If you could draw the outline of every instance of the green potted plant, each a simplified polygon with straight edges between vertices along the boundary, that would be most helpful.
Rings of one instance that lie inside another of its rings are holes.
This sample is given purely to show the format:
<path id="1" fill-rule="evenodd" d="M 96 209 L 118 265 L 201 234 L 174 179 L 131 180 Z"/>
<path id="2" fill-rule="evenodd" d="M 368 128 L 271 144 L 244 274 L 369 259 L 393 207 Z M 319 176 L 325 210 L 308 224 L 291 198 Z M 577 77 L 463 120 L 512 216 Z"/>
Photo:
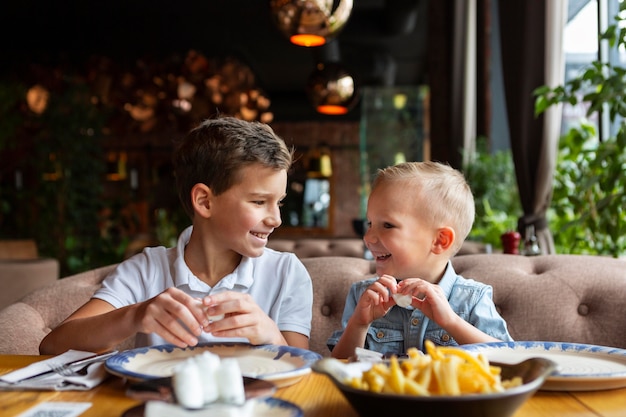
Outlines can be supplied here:
<path id="1" fill-rule="evenodd" d="M 476 215 L 474 224 L 468 239 L 482 242 L 496 248 L 502 248 L 501 236 L 505 233 L 517 229 L 517 220 L 521 210 L 512 157 L 509 150 L 504 150 L 492 152 L 489 151 L 486 138 L 477 138 L 476 145 L 476 151 L 468 158 L 468 162 L 463 166 L 463 171 L 474 195 Z"/>
<path id="2" fill-rule="evenodd" d="M 580 124 L 571 128 L 560 140 L 552 203 L 549 219 L 557 250 L 569 253 L 600 254 L 616 257 L 623 256 L 626 250 L 626 68 L 595 60 L 578 76 L 555 88 L 543 86 L 535 90 L 535 113 L 539 115 L 551 106 L 561 103 L 568 103 L 575 105 L 580 102 L 588 104 L 587 117 L 605 112 L 616 127 L 616 133 L 601 141 L 593 124 L 583 120 Z M 626 45 L 626 29 L 622 24 L 626 19 L 620 15 L 615 16 L 615 23 L 599 36 L 608 42 L 611 48 L 623 49 Z M 620 12 L 626 11 L 626 3 L 620 3 Z"/>

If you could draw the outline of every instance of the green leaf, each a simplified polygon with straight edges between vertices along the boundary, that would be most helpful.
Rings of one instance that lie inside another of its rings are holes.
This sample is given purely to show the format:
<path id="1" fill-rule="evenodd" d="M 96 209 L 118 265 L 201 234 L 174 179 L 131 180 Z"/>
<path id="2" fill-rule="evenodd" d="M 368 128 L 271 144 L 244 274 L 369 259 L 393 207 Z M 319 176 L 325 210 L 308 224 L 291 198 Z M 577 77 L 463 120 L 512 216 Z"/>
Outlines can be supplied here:
<path id="1" fill-rule="evenodd" d="M 549 106 L 550 104 L 547 99 L 543 96 L 538 96 L 535 102 L 535 116 L 537 116 L 544 112 Z"/>

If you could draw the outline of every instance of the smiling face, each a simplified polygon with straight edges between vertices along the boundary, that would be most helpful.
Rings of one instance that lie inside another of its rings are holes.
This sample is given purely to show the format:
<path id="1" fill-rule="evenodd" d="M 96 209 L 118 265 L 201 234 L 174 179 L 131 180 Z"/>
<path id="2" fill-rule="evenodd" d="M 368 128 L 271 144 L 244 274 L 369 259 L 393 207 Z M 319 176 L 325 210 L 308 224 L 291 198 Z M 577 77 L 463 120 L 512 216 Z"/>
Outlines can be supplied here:
<path id="1" fill-rule="evenodd" d="M 437 240 L 437 229 L 427 222 L 420 213 L 431 208 L 425 207 L 420 198 L 407 195 L 407 183 L 403 181 L 396 181 L 381 184 L 373 190 L 368 200 L 367 215 L 369 227 L 364 236 L 364 242 L 375 258 L 377 276 L 387 274 L 399 278 L 418 277 L 429 280 L 439 278 L 429 276 L 435 272 L 433 269 L 436 256 L 432 252 Z"/>
<path id="2" fill-rule="evenodd" d="M 280 207 L 285 195 L 287 180 L 287 171 L 265 167 L 260 164 L 253 164 L 242 167 L 238 174 L 239 181 L 225 192 L 217 196 L 212 196 L 210 200 L 210 216 L 208 220 L 212 236 L 215 244 L 226 250 L 231 250 L 245 256 L 252 257 L 257 257 L 261 255 L 273 230 L 281 225 Z"/>

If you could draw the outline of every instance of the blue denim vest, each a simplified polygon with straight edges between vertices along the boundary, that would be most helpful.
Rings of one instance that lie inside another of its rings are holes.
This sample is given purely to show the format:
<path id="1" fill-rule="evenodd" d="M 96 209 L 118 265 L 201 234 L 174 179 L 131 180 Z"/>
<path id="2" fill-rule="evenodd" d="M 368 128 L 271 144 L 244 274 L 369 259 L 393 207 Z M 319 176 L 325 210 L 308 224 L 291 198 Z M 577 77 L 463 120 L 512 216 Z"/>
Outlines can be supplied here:
<path id="1" fill-rule="evenodd" d="M 458 344 L 446 331 L 430 320 L 418 309 L 406 309 L 395 305 L 385 316 L 372 322 L 368 330 L 364 348 L 376 351 L 388 355 L 394 354 L 404 355 L 409 347 L 416 347 L 424 352 L 424 340 L 428 339 L 440 346 L 458 346 Z M 452 309 L 463 319 L 489 335 L 503 341 L 512 341 L 506 323 L 496 310 L 492 297 L 493 291 L 491 286 L 457 275 L 449 261 L 447 267 L 439 284 L 446 295 Z M 335 331 L 327 341 L 328 346 L 331 350 L 338 342 L 363 292 L 378 278 L 376 277 L 355 283 L 351 286 L 346 302 L 342 319 L 342 329 Z"/>

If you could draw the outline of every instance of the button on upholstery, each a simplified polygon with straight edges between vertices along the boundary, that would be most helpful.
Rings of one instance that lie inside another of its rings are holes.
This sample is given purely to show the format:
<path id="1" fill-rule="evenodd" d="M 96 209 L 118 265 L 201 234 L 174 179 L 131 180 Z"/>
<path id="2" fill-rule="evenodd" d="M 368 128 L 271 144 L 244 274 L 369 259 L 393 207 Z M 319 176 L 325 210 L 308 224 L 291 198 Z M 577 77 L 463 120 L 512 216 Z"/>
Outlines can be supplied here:
<path id="1" fill-rule="evenodd" d="M 328 305 L 323 305 L 321 309 L 321 314 L 326 317 L 329 317 L 331 314 L 331 307 Z"/>
<path id="2" fill-rule="evenodd" d="M 580 304 L 577 310 L 579 315 L 584 316 L 588 315 L 589 311 L 589 306 L 586 304 Z"/>

